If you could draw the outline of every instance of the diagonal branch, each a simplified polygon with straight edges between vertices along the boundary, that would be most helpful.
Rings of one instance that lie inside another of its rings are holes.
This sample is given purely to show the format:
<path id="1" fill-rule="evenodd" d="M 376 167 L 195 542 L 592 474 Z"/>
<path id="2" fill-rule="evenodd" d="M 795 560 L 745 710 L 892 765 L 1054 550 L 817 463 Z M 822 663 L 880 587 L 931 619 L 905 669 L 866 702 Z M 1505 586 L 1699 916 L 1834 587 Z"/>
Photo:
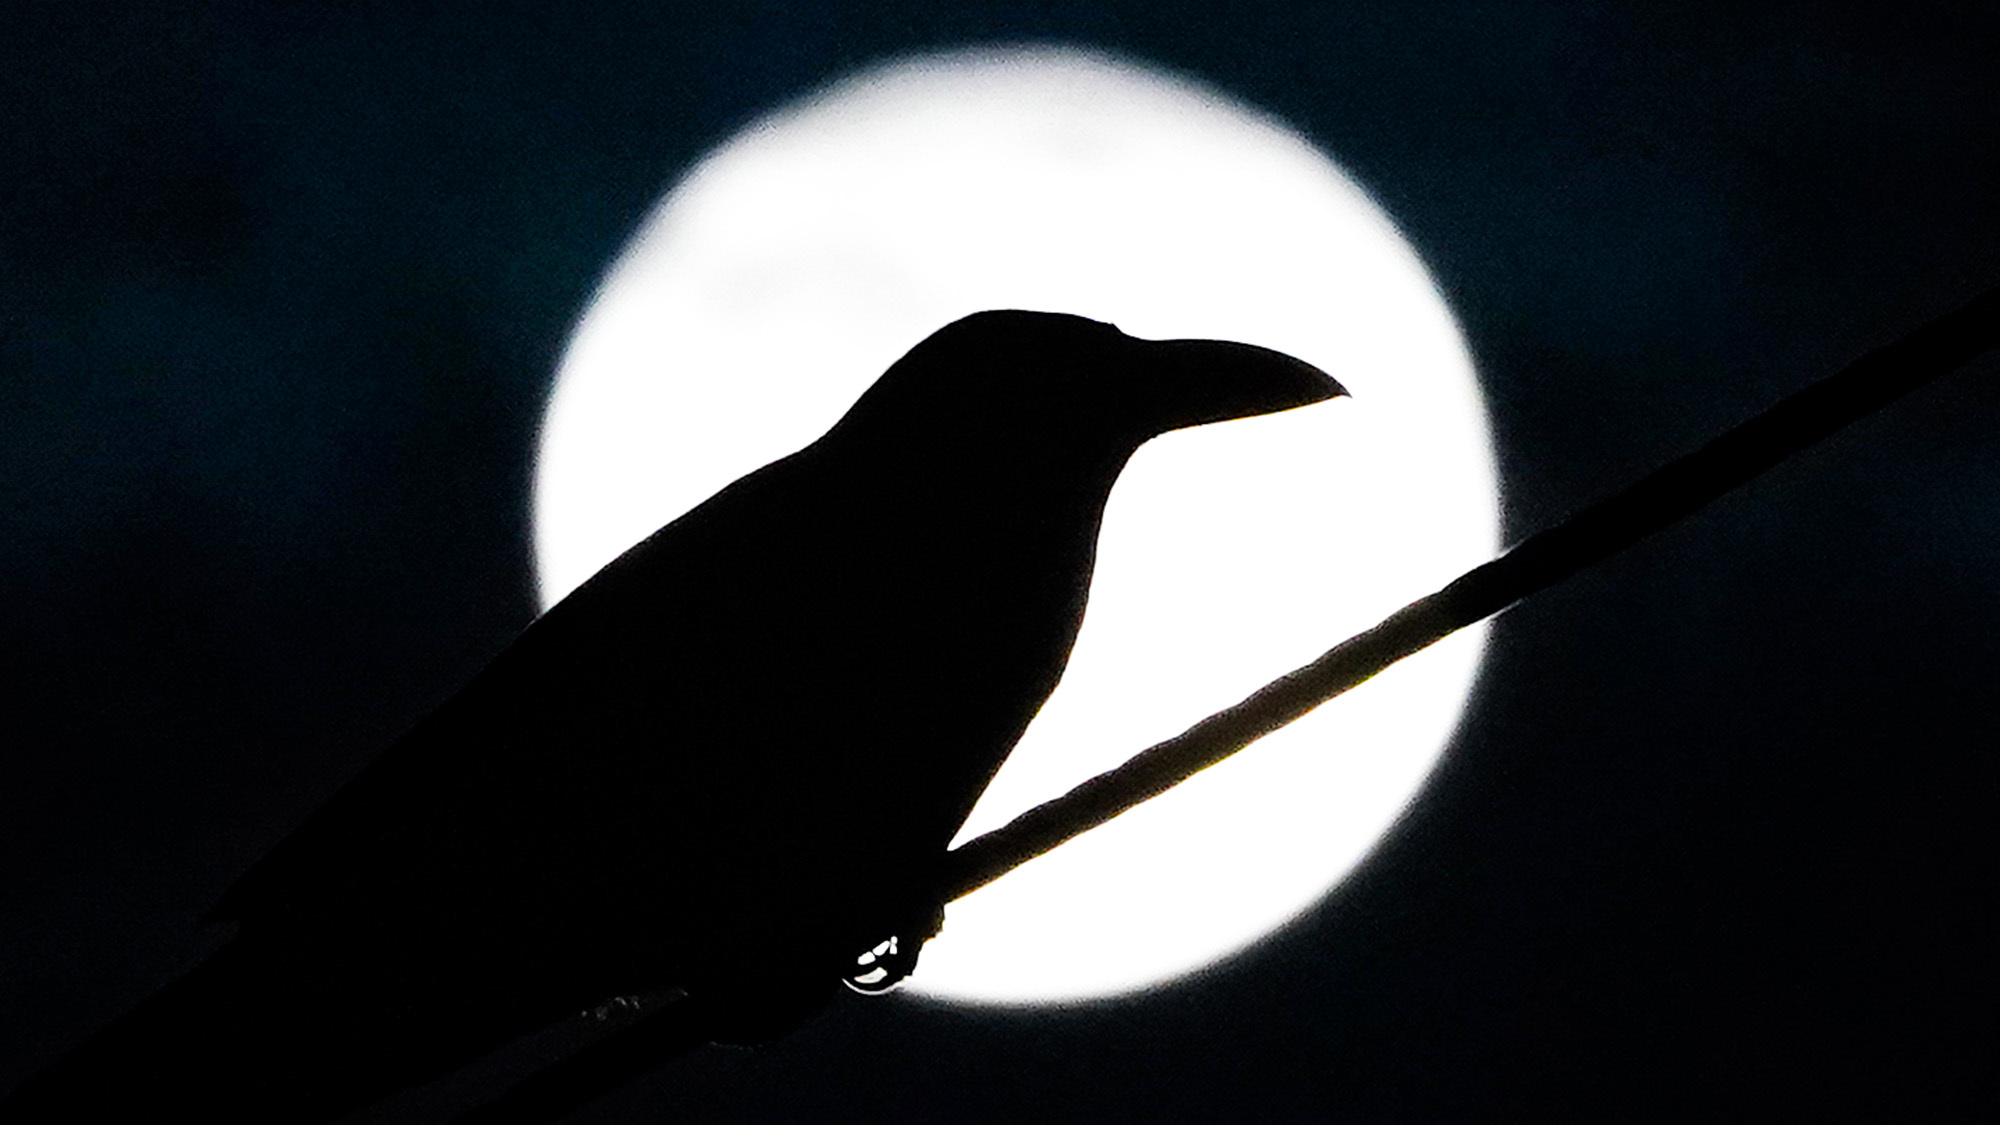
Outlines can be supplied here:
<path id="1" fill-rule="evenodd" d="M 1778 402 L 1775 406 L 1562 523 L 1518 545 L 1219 713 L 947 854 L 939 900 L 960 898 L 1013 869 L 1181 782 L 1460 628 L 1475 623 L 1663 529 L 1795 454 L 2000 345 L 2000 287 Z"/>
<path id="2" fill-rule="evenodd" d="M 1663 529 L 1791 456 L 2000 345 L 2000 287 L 1779 402 L 1776 406 L 1552 529 L 1539 533 L 1227 709 L 946 854 L 935 902 L 958 898 L 1185 780 L 1406 657 Z M 709 1012 L 678 990 L 667 998 L 641 998 L 639 1018 L 605 1039 L 526 1080 L 500 1099 L 459 1120 L 468 1125 L 542 1125 L 704 1042 Z"/>

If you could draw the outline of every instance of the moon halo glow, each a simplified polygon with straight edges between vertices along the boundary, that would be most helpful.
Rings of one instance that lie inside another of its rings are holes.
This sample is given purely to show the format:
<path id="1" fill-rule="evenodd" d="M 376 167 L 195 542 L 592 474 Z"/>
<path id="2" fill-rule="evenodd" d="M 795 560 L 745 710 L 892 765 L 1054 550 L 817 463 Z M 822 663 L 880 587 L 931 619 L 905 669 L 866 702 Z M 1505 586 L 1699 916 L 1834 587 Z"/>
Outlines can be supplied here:
<path id="1" fill-rule="evenodd" d="M 1278 415 L 1172 433 L 1140 449 L 1111 495 L 1086 622 L 1064 680 L 975 810 L 960 839 L 985 831 L 1226 705 L 1490 556 L 1497 532 L 1492 458 L 1478 386 L 1457 328 L 1416 255 L 1367 195 L 1295 131 L 1213 89 L 1127 61 L 1064 47 L 919 55 L 863 72 L 759 119 L 700 159 L 655 208 L 606 277 L 569 343 L 542 435 L 533 514 L 543 602 L 550 604 L 624 549 L 739 476 L 815 440 L 893 360 L 940 325 L 986 307 L 1079 312 L 1141 336 L 1230 338 L 1285 350 L 1334 374 L 1354 396 Z M 1361 860 L 1411 800 L 1455 726 L 1479 658 L 1482 630 L 1450 638 L 1187 783 L 953 904 L 909 986 L 932 997 L 983 1003 L 1072 1002 L 1155 986 L 1235 953 L 1317 901 Z"/>

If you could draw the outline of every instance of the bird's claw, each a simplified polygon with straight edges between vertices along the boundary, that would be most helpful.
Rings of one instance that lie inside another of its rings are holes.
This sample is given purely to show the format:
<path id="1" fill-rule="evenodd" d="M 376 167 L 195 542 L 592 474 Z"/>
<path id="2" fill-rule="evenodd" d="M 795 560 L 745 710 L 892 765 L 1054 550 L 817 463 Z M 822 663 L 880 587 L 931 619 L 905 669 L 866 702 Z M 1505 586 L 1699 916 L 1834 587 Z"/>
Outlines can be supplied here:
<path id="1" fill-rule="evenodd" d="M 897 936 L 892 936 L 857 957 L 854 965 L 842 980 L 852 990 L 865 994 L 877 994 L 888 991 L 902 982 L 914 969 L 916 958 L 916 943 L 907 943 Z"/>
<path id="2" fill-rule="evenodd" d="M 942 916 L 941 911 L 928 920 L 928 928 L 893 935 L 857 956 L 849 970 L 843 976 L 843 983 L 856 992 L 870 995 L 884 993 L 896 987 L 914 971 L 922 945 L 938 932 L 942 924 Z"/>

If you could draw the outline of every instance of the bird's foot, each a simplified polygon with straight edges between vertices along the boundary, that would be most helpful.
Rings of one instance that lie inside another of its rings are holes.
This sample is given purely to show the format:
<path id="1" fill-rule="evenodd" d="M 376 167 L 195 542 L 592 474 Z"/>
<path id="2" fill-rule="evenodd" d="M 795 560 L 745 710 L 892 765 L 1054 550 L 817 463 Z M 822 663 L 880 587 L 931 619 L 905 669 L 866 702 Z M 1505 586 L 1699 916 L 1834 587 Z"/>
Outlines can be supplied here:
<path id="1" fill-rule="evenodd" d="M 936 912 L 923 924 L 893 935 L 856 957 L 854 963 L 843 977 L 843 981 L 851 990 L 864 994 L 877 994 L 889 991 L 898 985 L 914 971 L 922 945 L 941 930 L 943 915 L 941 910 Z"/>

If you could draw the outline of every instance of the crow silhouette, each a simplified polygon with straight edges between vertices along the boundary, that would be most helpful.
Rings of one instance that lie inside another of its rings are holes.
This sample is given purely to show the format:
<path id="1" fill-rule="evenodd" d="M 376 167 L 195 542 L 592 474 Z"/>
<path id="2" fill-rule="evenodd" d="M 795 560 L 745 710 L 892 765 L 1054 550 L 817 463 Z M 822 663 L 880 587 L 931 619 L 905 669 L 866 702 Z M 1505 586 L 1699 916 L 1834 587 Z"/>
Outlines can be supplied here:
<path id="1" fill-rule="evenodd" d="M 998 311 L 972 315 L 933 334 L 889 369 L 821 440 L 736 482 L 619 557 L 530 626 L 516 642 L 247 873 L 211 913 L 240 927 L 219 953 L 21 1088 L 0 1115 L 13 1122 L 181 1119 L 211 1122 L 327 1121 L 610 998 L 676 986 L 704 1000 L 713 1039 L 772 1037 L 818 1008 L 864 949 L 897 935 L 902 972 L 939 917 L 933 875 L 955 830 L 1060 677 L 1082 618 L 1103 507 L 1116 476 L 1139 445 L 1167 430 L 1293 408 L 1344 393 L 1324 372 L 1274 351 L 1231 342 L 1133 339 L 1109 325 L 1062 314 Z"/>

